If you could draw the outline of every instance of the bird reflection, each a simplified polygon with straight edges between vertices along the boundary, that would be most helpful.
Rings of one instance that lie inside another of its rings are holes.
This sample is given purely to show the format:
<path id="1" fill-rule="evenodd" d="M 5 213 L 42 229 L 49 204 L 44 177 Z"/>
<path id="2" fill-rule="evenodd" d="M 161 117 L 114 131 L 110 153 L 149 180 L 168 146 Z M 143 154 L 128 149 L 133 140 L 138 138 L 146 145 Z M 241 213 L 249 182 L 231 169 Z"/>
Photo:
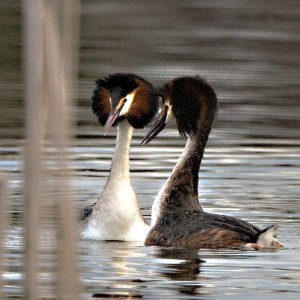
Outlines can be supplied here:
<path id="1" fill-rule="evenodd" d="M 198 249 L 184 248 L 159 248 L 155 250 L 154 256 L 158 258 L 170 260 L 170 262 L 164 262 L 163 267 L 160 272 L 163 276 L 175 281 L 186 281 L 181 284 L 175 285 L 180 293 L 187 294 L 191 295 L 199 293 L 199 289 L 203 286 L 198 282 L 194 282 L 190 283 L 189 281 L 196 281 L 198 280 L 201 268 L 201 264 L 205 262 L 204 260 L 200 259 L 198 253 Z"/>

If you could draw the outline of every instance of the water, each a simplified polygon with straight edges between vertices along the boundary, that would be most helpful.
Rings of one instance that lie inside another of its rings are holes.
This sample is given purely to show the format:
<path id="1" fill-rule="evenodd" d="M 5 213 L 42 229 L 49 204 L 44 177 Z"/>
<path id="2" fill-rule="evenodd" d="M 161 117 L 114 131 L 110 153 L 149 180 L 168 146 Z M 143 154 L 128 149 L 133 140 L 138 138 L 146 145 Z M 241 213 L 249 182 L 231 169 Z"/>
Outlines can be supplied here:
<path id="1" fill-rule="evenodd" d="M 80 261 L 85 298 L 106 298 L 110 297 L 156 299 L 168 297 L 174 299 L 296 299 L 300 297 L 300 264 L 299 260 L 300 212 L 299 180 L 300 168 L 300 84 L 300 7 L 297 1 L 273 1 L 271 6 L 268 1 L 195 1 L 82 1 L 80 53 L 80 75 L 77 93 L 79 98 L 78 105 L 71 110 L 78 120 L 72 149 L 73 199 L 79 208 L 94 201 L 105 184 L 113 151 L 115 130 L 105 136 L 92 113 L 89 102 L 95 79 L 113 72 L 136 72 L 156 84 L 177 76 L 201 74 L 215 87 L 219 100 L 219 112 L 208 143 L 200 174 L 199 191 L 201 202 L 207 211 L 226 214 L 247 220 L 263 228 L 275 223 L 280 225 L 279 239 L 287 247 L 281 251 L 192 250 L 164 249 L 128 243 L 80 242 Z M 10 203 L 12 224 L 8 233 L 7 255 L 6 292 L 12 297 L 22 297 L 21 283 L 22 255 L 23 180 L 24 108 L 20 66 L 20 1 L 2 1 L 0 5 L 1 55 L 0 99 L 1 103 L 0 134 L 0 170 L 8 175 L 12 192 Z M 147 147 L 140 147 L 139 143 L 148 129 L 135 131 L 131 151 L 131 168 L 132 180 L 144 215 L 149 221 L 152 202 L 157 192 L 170 173 L 186 141 L 180 138 L 173 127 L 164 132 Z M 42 279 L 51 286 L 47 265 L 52 258 L 50 245 Z"/>

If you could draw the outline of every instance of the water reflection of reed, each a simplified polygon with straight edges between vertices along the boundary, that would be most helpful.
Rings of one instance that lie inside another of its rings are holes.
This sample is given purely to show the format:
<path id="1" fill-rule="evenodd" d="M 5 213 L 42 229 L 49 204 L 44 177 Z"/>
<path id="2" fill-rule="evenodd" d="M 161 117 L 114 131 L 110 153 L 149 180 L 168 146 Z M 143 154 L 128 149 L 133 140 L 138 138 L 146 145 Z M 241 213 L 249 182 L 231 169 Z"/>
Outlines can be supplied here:
<path id="1" fill-rule="evenodd" d="M 4 249 L 6 235 L 7 223 L 8 200 L 8 192 L 7 179 L 4 175 L 0 174 L 0 299 L 4 299 L 3 289 L 4 285 L 3 277 L 2 274 L 6 271 L 4 267 L 4 259 L 5 247 Z"/>

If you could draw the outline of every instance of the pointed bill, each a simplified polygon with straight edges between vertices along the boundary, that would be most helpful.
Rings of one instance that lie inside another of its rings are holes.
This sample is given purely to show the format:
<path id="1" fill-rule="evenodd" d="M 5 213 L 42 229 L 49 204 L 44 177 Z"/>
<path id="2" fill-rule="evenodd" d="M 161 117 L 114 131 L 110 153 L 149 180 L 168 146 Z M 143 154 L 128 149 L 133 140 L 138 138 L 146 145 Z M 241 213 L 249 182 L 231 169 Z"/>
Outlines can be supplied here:
<path id="1" fill-rule="evenodd" d="M 144 138 L 141 143 L 141 145 L 145 145 L 147 144 L 157 135 L 164 129 L 167 123 L 166 122 L 167 119 L 169 106 L 167 105 L 165 105 L 162 110 L 160 118 L 157 120 L 154 126 L 147 134 Z"/>
<path id="2" fill-rule="evenodd" d="M 111 126 L 113 126 L 115 122 L 119 116 L 122 109 L 125 103 L 126 102 L 123 102 L 117 106 L 116 110 L 110 113 L 104 127 L 104 130 L 108 130 Z"/>

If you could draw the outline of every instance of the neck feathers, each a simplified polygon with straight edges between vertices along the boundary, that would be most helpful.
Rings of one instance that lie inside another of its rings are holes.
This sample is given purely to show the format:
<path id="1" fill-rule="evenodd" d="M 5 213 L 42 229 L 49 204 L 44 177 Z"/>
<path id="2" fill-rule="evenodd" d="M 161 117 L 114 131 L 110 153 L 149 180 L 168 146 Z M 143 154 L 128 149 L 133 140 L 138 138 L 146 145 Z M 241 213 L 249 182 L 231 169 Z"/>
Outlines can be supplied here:
<path id="1" fill-rule="evenodd" d="M 116 146 L 112 162 L 110 175 L 108 181 L 116 181 L 114 180 L 121 181 L 125 180 L 130 182 L 129 169 L 129 156 L 130 144 L 132 136 L 133 130 L 132 126 L 129 124 L 127 120 L 125 120 L 117 126 L 117 133 Z"/>
<path id="2" fill-rule="evenodd" d="M 207 113 L 202 115 L 202 119 L 199 120 L 196 132 L 190 136 L 186 144 L 185 148 L 164 187 L 164 191 L 162 192 L 160 201 L 162 205 L 168 207 L 168 211 L 201 211 L 202 209 L 198 199 L 198 181 L 199 177 L 198 175 L 202 159 L 213 121 L 214 114 L 210 114 L 207 110 Z"/>

